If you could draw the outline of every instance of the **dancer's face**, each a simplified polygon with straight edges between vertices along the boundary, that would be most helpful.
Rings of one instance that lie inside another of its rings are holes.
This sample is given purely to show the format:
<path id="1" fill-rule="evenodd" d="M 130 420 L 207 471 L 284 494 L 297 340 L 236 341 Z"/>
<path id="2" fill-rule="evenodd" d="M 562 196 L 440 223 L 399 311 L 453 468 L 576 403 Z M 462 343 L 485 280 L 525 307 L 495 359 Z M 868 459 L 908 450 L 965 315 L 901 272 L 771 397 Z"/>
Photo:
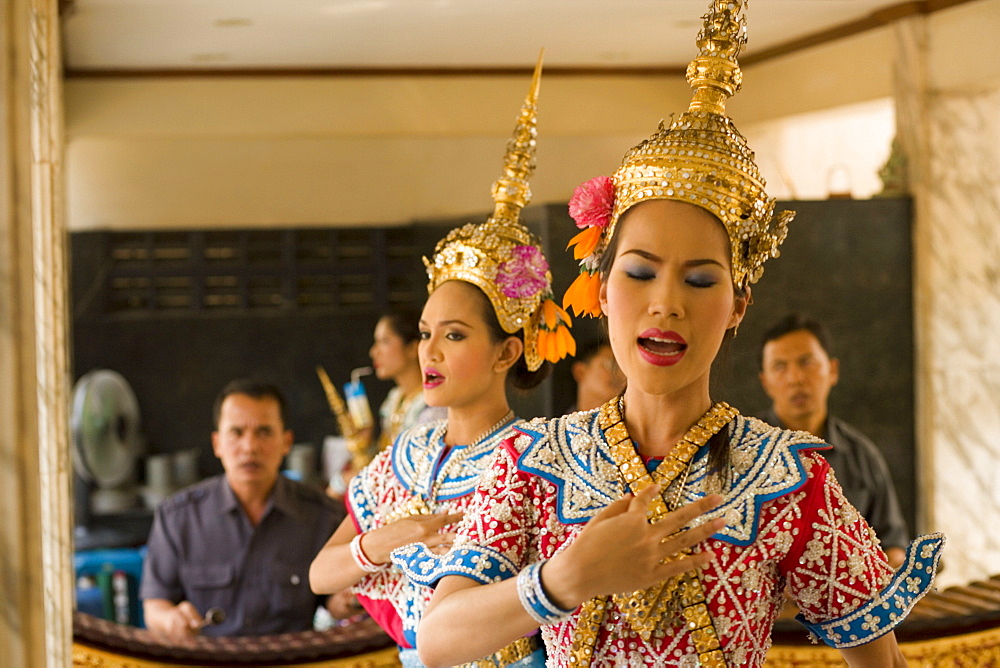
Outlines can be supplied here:
<path id="1" fill-rule="evenodd" d="M 419 355 L 423 377 L 424 399 L 429 406 L 462 407 L 490 398 L 499 390 L 502 397 L 507 371 L 520 355 L 523 345 L 517 337 L 509 337 L 497 342 L 485 317 L 493 309 L 480 289 L 464 281 L 447 281 L 438 287 L 428 298 L 421 317 Z"/>
<path id="2" fill-rule="evenodd" d="M 729 241 L 723 225 L 700 207 L 667 200 L 654 200 L 641 203 L 629 210 L 619 223 L 614 259 L 602 283 L 601 306 L 608 319 L 609 335 L 614 354 L 630 385 L 650 394 L 666 394 L 695 389 L 707 394 L 711 365 L 718 352 L 726 330 L 739 324 L 745 312 L 747 299 L 736 295 L 731 279 Z"/>

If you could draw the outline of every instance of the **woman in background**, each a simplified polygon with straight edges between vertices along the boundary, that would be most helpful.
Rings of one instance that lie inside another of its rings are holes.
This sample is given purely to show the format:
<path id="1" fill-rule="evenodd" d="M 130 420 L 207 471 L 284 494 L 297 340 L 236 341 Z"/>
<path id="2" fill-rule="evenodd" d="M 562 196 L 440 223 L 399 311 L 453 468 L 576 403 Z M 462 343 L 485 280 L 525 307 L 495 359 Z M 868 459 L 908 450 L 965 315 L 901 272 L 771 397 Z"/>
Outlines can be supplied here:
<path id="1" fill-rule="evenodd" d="M 398 309 L 390 312 L 380 318 L 374 331 L 374 340 L 369 352 L 376 377 L 382 380 L 390 380 L 395 384 L 381 405 L 379 411 L 381 429 L 379 434 L 377 450 L 373 455 L 389 447 L 402 432 L 417 424 L 445 418 L 445 411 L 428 407 L 423 397 L 422 376 L 418 356 L 420 311 L 414 309 Z"/>
<path id="2" fill-rule="evenodd" d="M 376 446 L 374 427 L 346 430 L 351 457 L 337 479 L 331 479 L 326 493 L 340 500 L 349 482 L 375 455 L 389 447 L 400 433 L 417 424 L 445 418 L 445 409 L 429 408 L 423 398 L 422 378 L 417 351 L 419 340 L 419 310 L 403 308 L 391 311 L 382 316 L 375 325 L 373 344 L 368 351 L 377 379 L 395 382 L 379 409 L 379 432 Z"/>

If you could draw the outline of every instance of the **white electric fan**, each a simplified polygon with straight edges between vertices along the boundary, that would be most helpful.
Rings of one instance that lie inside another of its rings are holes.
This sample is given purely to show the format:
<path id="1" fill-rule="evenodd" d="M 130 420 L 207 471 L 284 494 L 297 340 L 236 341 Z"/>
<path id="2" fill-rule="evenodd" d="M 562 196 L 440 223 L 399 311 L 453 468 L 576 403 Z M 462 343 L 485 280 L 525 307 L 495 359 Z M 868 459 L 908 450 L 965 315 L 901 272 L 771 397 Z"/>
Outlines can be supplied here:
<path id="1" fill-rule="evenodd" d="M 140 454 L 139 413 L 136 397 L 126 380 L 117 372 L 105 369 L 99 369 L 87 373 L 77 381 L 74 387 L 71 413 L 72 457 L 75 470 L 82 480 L 93 485 L 90 495 L 90 510 L 94 515 L 119 513 L 136 507 L 138 500 L 135 479 L 135 463 Z"/>

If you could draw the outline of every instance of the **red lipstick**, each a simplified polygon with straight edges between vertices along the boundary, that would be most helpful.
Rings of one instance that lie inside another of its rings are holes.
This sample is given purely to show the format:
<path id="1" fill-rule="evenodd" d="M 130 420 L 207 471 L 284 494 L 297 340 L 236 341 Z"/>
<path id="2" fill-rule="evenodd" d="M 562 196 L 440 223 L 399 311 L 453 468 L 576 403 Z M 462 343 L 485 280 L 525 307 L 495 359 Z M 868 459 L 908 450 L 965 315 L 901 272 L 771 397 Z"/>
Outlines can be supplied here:
<path id="1" fill-rule="evenodd" d="M 671 366 L 679 362 L 684 355 L 688 346 L 686 340 L 679 334 L 673 331 L 665 331 L 654 328 L 650 328 L 642 332 L 638 338 L 637 345 L 639 355 L 646 361 L 656 366 Z"/>
<path id="2" fill-rule="evenodd" d="M 423 370 L 423 388 L 426 390 L 435 388 L 444 382 L 444 377 L 434 368 L 428 367 Z"/>

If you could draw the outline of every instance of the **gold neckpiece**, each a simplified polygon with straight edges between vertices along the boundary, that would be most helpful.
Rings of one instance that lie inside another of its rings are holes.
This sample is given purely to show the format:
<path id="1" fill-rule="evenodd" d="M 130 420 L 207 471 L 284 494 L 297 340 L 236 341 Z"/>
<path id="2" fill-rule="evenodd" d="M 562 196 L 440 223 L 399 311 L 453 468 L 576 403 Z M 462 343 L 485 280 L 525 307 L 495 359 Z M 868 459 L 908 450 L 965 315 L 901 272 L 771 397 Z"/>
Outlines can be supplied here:
<path id="1" fill-rule="evenodd" d="M 632 442 L 623 420 L 620 396 L 601 407 L 598 420 L 620 473 L 632 493 L 638 493 L 655 483 L 661 485 L 661 493 L 653 499 L 648 514 L 650 522 L 658 521 L 678 507 L 695 453 L 737 416 L 739 412 L 724 402 L 717 403 L 688 431 L 651 474 L 647 469 Z M 678 608 L 686 624 L 702 666 L 725 668 L 725 659 L 706 603 L 703 586 L 697 574 L 683 574 L 628 594 L 615 594 L 612 599 L 635 632 L 648 642 L 655 628 L 675 616 Z M 589 665 L 605 611 L 611 606 L 608 597 L 599 597 L 583 603 L 571 652 L 574 665 Z M 679 482 L 670 504 L 663 498 L 670 484 Z"/>

